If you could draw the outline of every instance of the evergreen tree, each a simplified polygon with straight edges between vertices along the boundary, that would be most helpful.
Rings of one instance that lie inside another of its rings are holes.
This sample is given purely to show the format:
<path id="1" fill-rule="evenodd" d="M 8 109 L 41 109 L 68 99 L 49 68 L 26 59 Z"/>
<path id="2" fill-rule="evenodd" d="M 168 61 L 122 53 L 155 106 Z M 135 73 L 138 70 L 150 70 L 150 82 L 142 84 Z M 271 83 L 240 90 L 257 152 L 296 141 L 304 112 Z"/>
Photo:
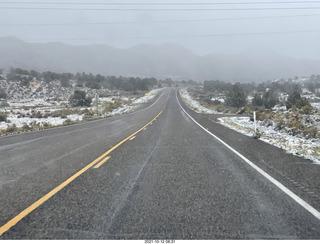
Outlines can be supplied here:
<path id="1" fill-rule="evenodd" d="M 269 90 L 270 91 L 265 92 L 262 99 L 263 101 L 263 105 L 266 107 L 264 108 L 270 109 L 272 108 L 277 104 L 278 100 L 275 96 L 273 92 Z"/>
<path id="2" fill-rule="evenodd" d="M 92 101 L 92 98 L 90 98 L 86 97 L 86 95 L 85 91 L 76 90 L 72 96 L 70 96 L 69 100 L 69 104 L 74 107 L 78 106 L 85 107 L 89 107 Z"/>
<path id="3" fill-rule="evenodd" d="M 300 109 L 305 106 L 310 104 L 307 99 L 301 97 L 299 93 L 297 92 L 293 92 L 291 95 L 290 94 L 286 103 L 286 108 L 289 109 L 293 106 L 295 106 Z"/>
<path id="4" fill-rule="evenodd" d="M 259 94 L 255 94 L 255 95 L 252 101 L 252 105 L 257 106 L 263 106 L 263 101 L 260 95 Z"/>
<path id="5" fill-rule="evenodd" d="M 233 107 L 239 108 L 245 106 L 247 101 L 246 102 L 246 97 L 244 93 L 242 91 L 239 85 L 237 84 L 236 84 L 232 86 L 232 91 L 229 92 L 226 97 L 226 104 Z"/>

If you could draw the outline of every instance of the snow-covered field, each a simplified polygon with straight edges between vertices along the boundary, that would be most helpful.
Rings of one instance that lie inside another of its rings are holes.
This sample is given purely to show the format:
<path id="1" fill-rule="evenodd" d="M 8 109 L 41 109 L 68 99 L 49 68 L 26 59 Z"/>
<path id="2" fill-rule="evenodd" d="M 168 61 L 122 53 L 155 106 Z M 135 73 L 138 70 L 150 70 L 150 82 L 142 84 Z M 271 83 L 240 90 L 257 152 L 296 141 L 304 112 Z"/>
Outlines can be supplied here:
<path id="1" fill-rule="evenodd" d="M 283 149 L 288 153 L 289 153 L 312 160 L 315 163 L 320 165 L 320 139 L 316 138 L 308 139 L 301 137 L 289 135 L 282 131 L 276 130 L 271 126 L 268 127 L 264 125 L 259 121 L 257 123 L 257 130 L 261 133 L 261 137 L 259 139 L 270 144 Z M 227 127 L 237 131 L 241 133 L 251 137 L 255 135 L 254 123 L 250 119 L 249 117 L 223 117 L 218 119 L 221 124 Z M 186 103 L 188 105 L 193 109 L 198 112 L 210 114 L 215 114 L 218 112 L 202 107 L 198 102 L 193 100 L 190 95 L 186 91 L 182 91 L 181 95 Z"/>
<path id="2" fill-rule="evenodd" d="M 40 99 L 36 99 L 38 100 L 33 100 L 17 102 L 9 102 L 10 107 L 5 107 L 0 109 L 0 113 L 4 113 L 7 114 L 7 122 L 1 121 L 0 124 L 0 130 L 4 130 L 15 125 L 18 129 L 26 125 L 31 126 L 36 125 L 43 126 L 46 124 L 52 126 L 58 126 L 63 124 L 67 121 L 74 122 L 79 122 L 83 120 L 83 115 L 75 114 L 70 114 L 63 118 L 62 117 L 44 116 L 41 119 L 29 116 L 33 113 L 39 113 L 43 115 L 47 113 L 50 113 L 64 109 L 63 105 L 49 103 Z"/>
<path id="3" fill-rule="evenodd" d="M 4 130 L 15 125 L 17 128 L 21 128 L 26 125 L 31 127 L 35 125 L 42 126 L 46 125 L 55 126 L 59 126 L 65 123 L 69 122 L 73 123 L 80 122 L 84 119 L 84 114 L 79 114 L 75 113 L 64 116 L 64 118 L 60 117 L 55 117 L 49 116 L 46 118 L 31 118 L 30 114 L 38 112 L 42 114 L 49 113 L 65 109 L 67 109 L 63 104 L 63 102 L 59 103 L 51 103 L 40 99 L 35 99 L 37 100 L 32 100 L 16 102 L 9 102 L 10 106 L 6 107 L 0 108 L 0 113 L 4 113 L 7 114 L 7 122 L 0 122 L 0 130 Z M 156 89 L 151 91 L 147 94 L 143 96 L 132 101 L 129 105 L 125 104 L 102 116 L 103 117 L 115 116 L 133 111 L 138 108 L 142 104 L 147 103 L 155 97 L 161 89 Z M 127 96 L 122 98 L 122 100 L 128 100 Z M 106 102 L 107 100 L 101 99 L 101 102 Z M 79 110 L 83 110 L 86 108 L 82 108 Z M 95 108 L 87 108 L 90 110 Z M 108 101 L 111 102 L 110 98 Z"/>
<path id="4" fill-rule="evenodd" d="M 0 129 L 6 129 L 11 126 L 15 124 L 17 128 L 21 128 L 22 127 L 26 124 L 26 125 L 30 126 L 33 124 L 39 124 L 40 126 L 44 126 L 45 124 L 49 124 L 53 126 L 57 126 L 61 125 L 68 120 L 74 122 L 78 121 L 82 121 L 83 117 L 83 115 L 73 114 L 71 115 L 67 115 L 67 118 L 56 117 L 40 118 L 30 118 L 28 117 L 20 118 L 19 119 L 17 115 L 12 115 L 7 118 L 10 122 L 9 123 L 1 122 L 0 123 Z"/>
<path id="5" fill-rule="evenodd" d="M 192 99 L 192 98 L 189 94 L 187 90 L 188 89 L 180 89 L 180 94 L 185 103 L 194 110 L 199 113 L 212 114 L 221 114 L 223 113 L 213 110 L 209 109 L 203 106 L 198 102 Z"/>

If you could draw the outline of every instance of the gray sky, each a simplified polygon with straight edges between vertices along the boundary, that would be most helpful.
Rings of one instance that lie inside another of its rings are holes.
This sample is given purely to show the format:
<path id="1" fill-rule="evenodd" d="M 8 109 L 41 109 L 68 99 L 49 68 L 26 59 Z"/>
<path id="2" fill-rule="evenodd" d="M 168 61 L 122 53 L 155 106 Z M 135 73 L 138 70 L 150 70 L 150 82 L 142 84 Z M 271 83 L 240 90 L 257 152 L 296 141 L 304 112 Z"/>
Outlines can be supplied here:
<path id="1" fill-rule="evenodd" d="M 25 41 L 32 42 L 47 42 L 58 41 L 77 45 L 98 44 L 104 44 L 122 48 L 148 43 L 152 44 L 171 43 L 179 44 L 198 54 L 202 55 L 216 52 L 233 54 L 250 50 L 270 50 L 290 57 L 320 59 L 320 1 L 258 0 L 217 0 L 213 1 L 177 0 L 173 1 L 153 0 L 111 0 L 107 1 L 99 0 L 84 0 L 80 1 L 70 0 L 22 0 L 5 1 L 0 0 L 0 36 L 15 36 Z M 144 2 L 149 5 L 139 5 Z M 218 4 L 220 3 L 233 3 L 231 4 Z M 108 5 L 113 2 L 116 5 Z M 157 5 L 161 2 L 165 5 Z M 95 3 L 106 3 L 100 5 Z"/>

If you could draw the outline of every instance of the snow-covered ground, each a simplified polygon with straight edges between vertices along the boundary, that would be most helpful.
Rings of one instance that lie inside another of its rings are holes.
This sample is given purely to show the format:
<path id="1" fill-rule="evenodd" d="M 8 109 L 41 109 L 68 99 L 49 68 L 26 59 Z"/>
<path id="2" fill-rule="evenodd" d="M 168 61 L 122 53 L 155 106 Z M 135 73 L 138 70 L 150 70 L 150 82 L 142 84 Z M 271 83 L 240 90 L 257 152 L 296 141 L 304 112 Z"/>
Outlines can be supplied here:
<path id="1" fill-rule="evenodd" d="M 0 130 L 4 130 L 15 125 L 18 129 L 26 125 L 30 126 L 35 125 L 45 126 L 43 125 L 48 124 L 51 126 L 58 126 L 62 125 L 67 122 L 81 122 L 85 116 L 82 114 L 70 114 L 63 118 L 59 117 L 35 118 L 30 118 L 31 111 L 39 112 L 43 114 L 60 110 L 67 109 L 60 104 L 62 103 L 49 103 L 43 100 L 39 99 L 35 99 L 33 100 L 24 101 L 16 102 L 9 102 L 10 107 L 5 107 L 0 109 L 1 113 L 7 113 L 7 122 L 0 122 Z M 141 97 L 134 100 L 128 106 L 127 104 L 115 109 L 109 113 L 104 116 L 114 116 L 130 112 L 138 108 L 142 104 L 148 102 L 156 96 L 161 89 L 156 89 L 151 91 L 147 94 Z M 125 96 L 122 100 L 129 100 Z"/>
<path id="2" fill-rule="evenodd" d="M 272 109 L 274 111 L 286 111 L 287 110 L 286 106 L 275 105 Z"/>
<path id="3" fill-rule="evenodd" d="M 189 94 L 187 90 L 188 89 L 180 89 L 180 94 L 185 103 L 194 110 L 199 113 L 212 114 L 221 114 L 223 113 L 213 110 L 209 109 L 203 106 L 198 102 L 192 99 L 192 98 Z"/>
<path id="4" fill-rule="evenodd" d="M 127 104 L 123 105 L 118 108 L 114 109 L 114 110 L 107 114 L 107 116 L 112 116 L 119 115 L 133 111 L 139 106 L 142 104 L 146 103 L 153 99 L 163 88 L 159 88 L 161 89 L 156 89 L 152 90 L 148 93 L 147 93 L 143 96 L 131 102 L 131 104 Z"/>
<path id="5" fill-rule="evenodd" d="M 42 99 L 34 99 L 30 100 L 31 99 L 27 100 L 20 100 L 18 103 L 17 101 L 13 102 L 9 102 L 9 103 L 11 107 L 24 107 L 22 106 L 29 107 L 39 106 L 43 107 L 45 106 L 49 107 L 53 105 L 53 104 Z"/>
<path id="6" fill-rule="evenodd" d="M 35 118 L 30 116 L 31 112 L 32 111 L 41 113 L 43 115 L 49 113 L 65 109 L 59 105 L 55 104 L 55 105 L 45 102 L 46 101 L 34 100 L 36 101 L 19 102 L 21 103 L 15 102 L 13 103 L 9 102 L 10 107 L 1 108 L 0 113 L 4 113 L 7 114 L 7 122 L 0 122 L 0 130 L 4 130 L 15 125 L 18 129 L 26 125 L 30 126 L 35 125 L 43 126 L 45 125 L 56 126 L 63 125 L 67 121 L 75 122 L 79 122 L 83 120 L 84 115 L 74 114 L 70 114 L 63 118 L 61 117 L 44 116 L 41 118 Z"/>
<path id="7" fill-rule="evenodd" d="M 315 108 L 320 109 L 320 103 L 311 103 L 311 107 L 312 106 Z"/>
<path id="8" fill-rule="evenodd" d="M 271 126 L 268 127 L 263 125 L 259 120 L 257 123 L 257 130 L 261 133 L 261 137 L 259 139 L 277 147 L 284 149 L 288 153 L 289 153 L 312 160 L 315 163 L 320 165 L 320 139 L 316 138 L 308 139 L 296 136 L 289 135 L 282 131 L 276 130 Z M 255 132 L 254 128 L 254 124 L 249 117 L 223 117 L 218 119 L 221 124 L 248 136 L 254 136 Z M 180 92 L 180 93 L 187 105 L 193 109 L 198 112 L 210 114 L 217 114 L 217 112 L 201 106 L 198 102 L 193 100 L 186 90 Z"/>
<path id="9" fill-rule="evenodd" d="M 289 135 L 284 132 L 275 130 L 272 126 L 268 127 L 261 125 L 261 121 L 257 121 L 257 130 L 261 133 L 261 137 L 259 139 L 270 144 L 278 147 L 283 149 L 289 153 L 312 160 L 313 161 L 318 164 L 320 164 L 320 139 L 316 138 L 310 139 L 306 139 L 301 137 Z M 255 136 L 254 122 L 250 121 L 250 117 L 224 117 L 218 119 L 221 124 L 248 136 Z"/>
<path id="10" fill-rule="evenodd" d="M 74 121 L 72 122 L 78 121 L 82 121 L 84 115 L 72 114 L 71 115 L 67 115 L 67 118 L 56 117 L 40 118 L 30 118 L 28 117 L 20 118 L 19 119 L 17 115 L 12 115 L 7 118 L 9 122 L 10 123 L 0 122 L 0 129 L 6 129 L 14 124 L 15 124 L 17 128 L 22 128 L 25 124 L 29 126 L 33 124 L 38 124 L 41 126 L 48 124 L 55 126 L 61 125 L 67 120 Z"/>

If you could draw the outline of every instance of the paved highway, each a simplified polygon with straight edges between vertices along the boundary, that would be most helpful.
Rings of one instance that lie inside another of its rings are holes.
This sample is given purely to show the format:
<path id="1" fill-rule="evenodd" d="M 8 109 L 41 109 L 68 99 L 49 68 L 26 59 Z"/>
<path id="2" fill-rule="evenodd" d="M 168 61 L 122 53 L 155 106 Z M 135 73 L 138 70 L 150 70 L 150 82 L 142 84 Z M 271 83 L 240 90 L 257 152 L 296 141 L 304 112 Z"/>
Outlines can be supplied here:
<path id="1" fill-rule="evenodd" d="M 213 122 L 214 118 L 209 116 L 196 114 L 184 106 L 175 89 L 166 89 L 153 104 L 146 108 L 130 114 L 67 127 L 0 138 L 0 239 L 266 239 L 320 239 L 319 190 L 319 167 L 264 143 L 241 135 Z M 208 131 L 200 127 L 195 121 L 203 125 Z M 213 136 L 217 135 L 223 142 Z"/>

